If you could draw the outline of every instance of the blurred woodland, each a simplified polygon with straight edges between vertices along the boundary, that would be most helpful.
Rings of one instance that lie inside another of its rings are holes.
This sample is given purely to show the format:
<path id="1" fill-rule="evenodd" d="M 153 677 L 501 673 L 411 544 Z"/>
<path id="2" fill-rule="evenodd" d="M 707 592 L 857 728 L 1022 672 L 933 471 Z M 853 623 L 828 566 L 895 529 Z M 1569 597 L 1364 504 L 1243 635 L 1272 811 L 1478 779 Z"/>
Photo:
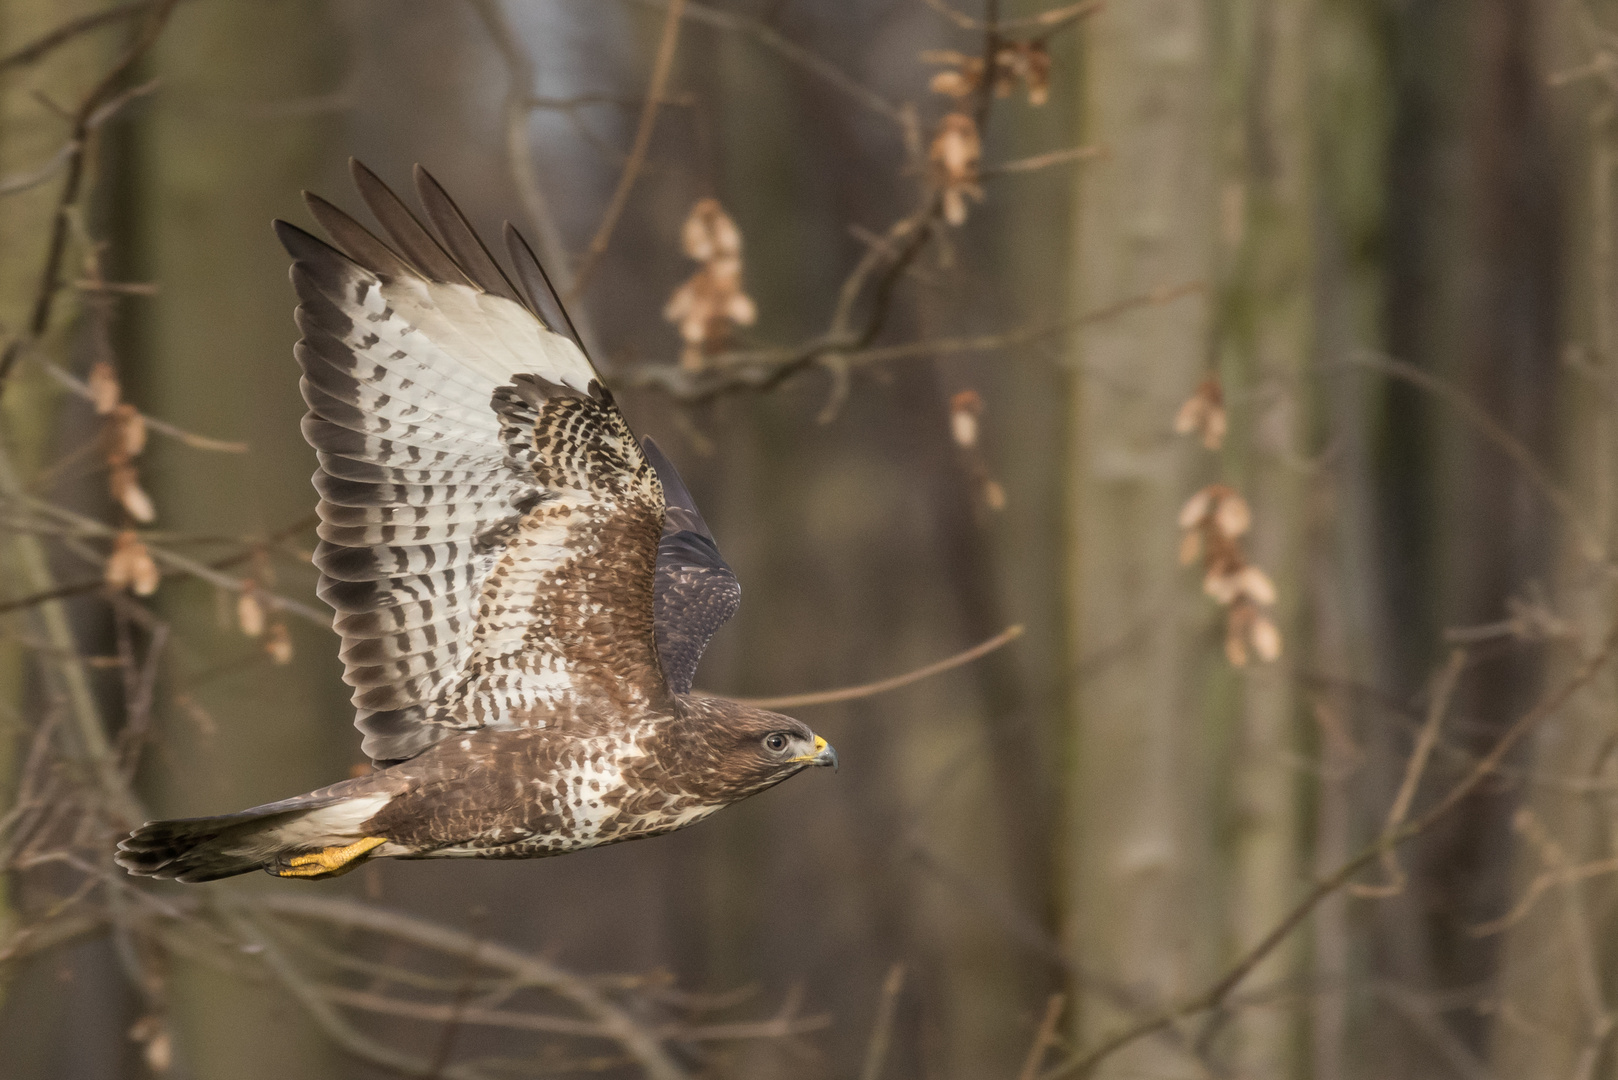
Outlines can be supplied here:
<path id="1" fill-rule="evenodd" d="M 1618 1074 L 1618 6 L 1597 0 L 738 0 L 0 0 L 0 1077 L 227 1079 L 350 1077 L 1126 1078 L 1581 1080 Z M 836 745 L 843 761 L 668 837 L 538 862 L 380 862 L 331 884 L 251 878 L 188 888 L 127 877 L 110 862 L 116 837 L 147 817 L 216 814 L 301 792 L 365 768 L 326 608 L 314 597 L 312 451 L 302 442 L 292 297 L 271 217 L 308 225 L 300 188 L 358 209 L 345 173 L 352 154 L 403 192 L 415 161 L 429 167 L 488 238 L 509 218 L 534 240 L 631 421 L 679 462 L 746 594 L 698 673 L 700 687 L 748 698 L 852 688 L 791 706 Z M 970 660 L 897 682 L 986 641 Z"/>

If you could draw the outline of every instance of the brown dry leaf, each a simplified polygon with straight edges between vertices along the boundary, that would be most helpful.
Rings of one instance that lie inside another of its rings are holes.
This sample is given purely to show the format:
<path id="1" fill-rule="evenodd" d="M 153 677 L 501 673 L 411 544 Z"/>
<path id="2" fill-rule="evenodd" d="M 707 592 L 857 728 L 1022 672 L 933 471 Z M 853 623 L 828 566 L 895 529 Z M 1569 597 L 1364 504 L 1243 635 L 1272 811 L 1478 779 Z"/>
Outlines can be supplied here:
<path id="1" fill-rule="evenodd" d="M 686 254 L 695 261 L 707 263 L 719 258 L 741 258 L 742 238 L 738 228 L 716 199 L 704 198 L 695 203 L 682 227 L 682 247 Z"/>
<path id="2" fill-rule="evenodd" d="M 1276 599 L 1276 588 L 1266 573 L 1257 566 L 1246 565 L 1236 574 L 1238 591 L 1256 604 L 1263 606 L 1273 605 Z"/>
<path id="3" fill-rule="evenodd" d="M 1052 62 L 1050 55 L 1043 42 L 1029 42 L 1021 45 L 1026 66 L 1022 76 L 1027 87 L 1029 104 L 1036 107 L 1046 104 L 1049 99 L 1050 77 Z"/>
<path id="4" fill-rule="evenodd" d="M 950 403 L 950 424 L 952 438 L 957 445 L 964 449 L 973 449 L 977 444 L 979 432 L 978 420 L 982 410 L 982 401 L 980 396 L 975 390 L 967 389 L 952 396 Z"/>
<path id="5" fill-rule="evenodd" d="M 957 70 L 945 70 L 935 74 L 929 83 L 929 87 L 933 92 L 956 99 L 969 97 L 975 90 L 974 82 L 962 72 Z"/>
<path id="6" fill-rule="evenodd" d="M 752 325 L 757 319 L 756 304 L 742 289 L 742 238 L 738 228 L 716 199 L 704 198 L 695 204 L 682 227 L 682 247 L 686 254 L 704 265 L 672 293 L 663 311 L 666 320 L 676 325 L 685 345 L 680 361 L 683 367 L 701 369 L 705 357 L 727 344 L 732 327 Z"/>
<path id="7" fill-rule="evenodd" d="M 87 384 L 94 409 L 97 414 L 103 415 L 110 414 L 118 404 L 121 398 L 121 385 L 115 369 L 107 361 L 99 360 L 92 364 L 87 376 Z"/>
<path id="8" fill-rule="evenodd" d="M 975 121 L 966 113 L 952 112 L 944 117 L 929 149 L 929 159 L 942 192 L 944 218 L 950 225 L 960 226 L 967 219 L 967 199 L 980 202 L 985 198 L 978 182 L 981 153 L 981 142 Z"/>
<path id="9" fill-rule="evenodd" d="M 1260 614 L 1254 619 L 1250 632 L 1251 641 L 1255 652 L 1262 661 L 1273 662 L 1280 657 L 1282 650 L 1282 640 L 1279 630 L 1267 616 Z"/>
<path id="10" fill-rule="evenodd" d="M 1210 375 L 1200 383 L 1193 395 L 1182 404 L 1176 414 L 1174 425 L 1174 433 L 1182 435 L 1200 431 L 1204 447 L 1212 452 L 1219 449 L 1228 430 L 1228 419 L 1224 408 L 1222 389 L 1217 376 Z"/>
<path id="11" fill-rule="evenodd" d="M 1178 517 L 1178 524 L 1181 529 L 1194 529 L 1205 523 L 1217 500 L 1222 497 L 1222 493 L 1229 490 L 1223 485 L 1210 485 L 1194 493 L 1183 506 Z"/>
<path id="12" fill-rule="evenodd" d="M 113 547 L 104 568 L 104 581 L 111 588 L 118 590 L 127 589 L 140 597 L 155 593 L 160 580 L 160 572 L 148 549 L 132 530 L 124 530 L 115 537 Z"/>
<path id="13" fill-rule="evenodd" d="M 258 597 L 256 587 L 245 588 L 238 596 L 236 606 L 237 623 L 242 633 L 249 637 L 257 637 L 264 632 L 266 621 L 264 609 Z"/>
<path id="14" fill-rule="evenodd" d="M 1251 512 L 1247 502 L 1240 494 L 1226 487 L 1221 493 L 1212 517 L 1212 522 L 1214 529 L 1227 539 L 1234 539 L 1245 534 L 1251 526 Z"/>
<path id="15" fill-rule="evenodd" d="M 141 455 L 147 442 L 147 426 L 144 418 L 131 404 L 122 403 L 115 406 L 109 420 L 113 443 L 111 452 L 121 456 L 120 460 L 126 460 Z"/>
<path id="16" fill-rule="evenodd" d="M 1211 567 L 1205 573 L 1203 589 L 1206 594 L 1222 606 L 1231 605 L 1241 594 L 1239 571 L 1226 567 Z"/>
<path id="17" fill-rule="evenodd" d="M 968 97 L 976 92 L 982 80 L 983 62 L 981 56 L 969 56 L 953 50 L 931 50 L 922 52 L 921 57 L 924 62 L 945 65 L 946 69 L 935 74 L 929 84 L 931 91 L 959 100 Z"/>
<path id="18" fill-rule="evenodd" d="M 293 646 L 288 626 L 283 622 L 278 621 L 270 626 L 264 640 L 264 650 L 276 665 L 286 665 L 294 658 Z"/>
<path id="19" fill-rule="evenodd" d="M 135 469 L 127 464 L 116 464 L 109 471 L 109 489 L 112 497 L 120 503 L 131 518 L 144 525 L 155 520 L 155 508 L 150 497 L 141 487 Z"/>

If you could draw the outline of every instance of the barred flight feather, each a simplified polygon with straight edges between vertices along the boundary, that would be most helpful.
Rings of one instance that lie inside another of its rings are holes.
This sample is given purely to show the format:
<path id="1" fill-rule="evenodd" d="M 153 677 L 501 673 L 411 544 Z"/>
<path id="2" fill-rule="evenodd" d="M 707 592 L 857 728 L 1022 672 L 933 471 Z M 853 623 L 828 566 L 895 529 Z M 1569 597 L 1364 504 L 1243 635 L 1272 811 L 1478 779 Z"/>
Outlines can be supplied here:
<path id="1" fill-rule="evenodd" d="M 617 712 L 666 704 L 672 693 L 686 692 L 702 646 L 734 607 L 735 583 L 699 519 L 666 517 L 662 475 L 690 502 L 665 458 L 651 463 L 576 343 L 550 330 L 538 314 L 543 272 L 522 238 L 508 227 L 506 245 L 517 271 L 508 277 L 436 181 L 418 169 L 415 188 L 427 215 L 425 225 L 374 174 L 354 164 L 355 185 L 386 233 L 381 239 L 329 202 L 309 196 L 310 211 L 337 246 L 280 222 L 277 229 L 291 255 L 302 340 L 295 351 L 310 412 L 302 428 L 318 457 L 320 596 L 332 607 L 367 753 L 380 760 L 400 760 L 465 727 L 581 724 L 609 703 Z M 661 567 L 660 555 L 679 557 L 679 568 Z"/>

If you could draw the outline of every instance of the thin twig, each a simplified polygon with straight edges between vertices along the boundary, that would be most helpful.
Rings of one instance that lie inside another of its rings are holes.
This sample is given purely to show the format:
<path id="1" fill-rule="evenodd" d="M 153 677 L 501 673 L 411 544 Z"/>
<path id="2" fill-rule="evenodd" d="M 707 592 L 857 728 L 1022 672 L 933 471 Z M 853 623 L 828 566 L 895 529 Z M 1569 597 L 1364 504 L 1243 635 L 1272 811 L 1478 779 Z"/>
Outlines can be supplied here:
<path id="1" fill-rule="evenodd" d="M 1002 20 L 998 24 L 1001 32 L 1029 29 L 1040 29 L 1049 32 L 1099 12 L 1106 0 L 1082 0 L 1082 2 L 1048 10 L 1032 16 Z M 941 0 L 924 0 L 928 6 L 962 29 L 979 32 L 985 28 L 982 21 L 948 6 Z"/>
<path id="2" fill-rule="evenodd" d="M 407 1075 L 425 1076 L 432 1063 L 367 1036 L 347 1023 L 313 983 L 282 953 L 277 945 L 241 914 L 227 910 L 223 916 L 237 936 L 252 949 L 268 970 L 297 1001 L 330 1039 L 347 1052 Z M 487 1074 L 464 1066 L 450 1066 L 438 1074 L 449 1080 L 485 1080 Z"/>
<path id="3" fill-rule="evenodd" d="M 79 201 L 85 176 L 85 163 L 88 140 L 105 117 L 101 109 L 113 99 L 116 86 L 154 45 L 178 0 L 157 0 L 143 8 L 150 13 L 134 42 L 82 99 L 73 115 L 69 144 L 73 149 L 67 164 L 67 175 L 56 205 L 45 260 L 39 279 L 26 339 L 15 339 L 0 355 L 0 393 L 26 340 L 38 339 L 48 328 L 54 300 L 61 287 L 61 267 L 68 241 L 71 211 Z"/>
<path id="4" fill-rule="evenodd" d="M 608 1032 L 599 1023 L 538 1013 L 496 1009 L 465 1005 L 457 1009 L 455 1004 L 404 1000 L 383 994 L 332 985 L 320 985 L 316 990 L 327 1000 L 363 1011 L 442 1023 L 458 1021 L 464 1024 L 587 1038 L 610 1038 Z M 656 1029 L 658 1034 L 667 1040 L 684 1043 L 734 1041 L 779 1038 L 822 1030 L 830 1025 L 830 1016 L 819 1016 L 717 1024 L 693 1025 L 665 1024 Z"/>
<path id="5" fill-rule="evenodd" d="M 111 813 L 129 822 L 145 820 L 141 805 L 121 774 L 65 608 L 58 599 L 38 604 L 33 614 L 50 648 L 51 670 L 59 684 L 57 688 L 70 707 L 79 758 L 99 784 L 100 794 Z M 18 565 L 30 588 L 36 592 L 49 592 L 56 587 L 46 551 L 38 538 L 18 531 L 12 538 Z M 9 456 L 0 441 L 0 497 L 15 501 L 22 497 L 21 485 Z"/>
<path id="6" fill-rule="evenodd" d="M 1022 625 L 1012 625 L 997 635 L 962 652 L 910 672 L 868 684 L 825 691 L 775 697 L 734 699 L 744 704 L 763 709 L 783 709 L 828 704 L 870 697 L 892 691 L 974 661 L 1000 648 L 1020 636 L 1025 631 Z"/>
<path id="7" fill-rule="evenodd" d="M 686 0 L 686 18 L 690 21 L 748 35 L 801 69 L 809 73 L 868 109 L 905 128 L 911 122 L 903 107 L 891 102 L 815 53 L 793 42 L 769 25 L 755 17 L 711 7 L 696 0 Z M 663 8 L 669 6 L 669 0 L 635 0 L 642 5 Z"/>
<path id="8" fill-rule="evenodd" d="M 634 185 L 644 165 L 676 51 L 686 0 L 671 0 L 666 13 L 647 91 L 631 150 L 612 197 L 579 267 L 572 288 L 564 294 L 570 300 L 576 299 L 587 287 L 605 252 Z"/>
<path id="9" fill-rule="evenodd" d="M 52 156 L 39 166 L 32 169 L 0 178 L 0 197 L 14 195 L 30 189 L 43 183 L 52 177 L 65 165 L 80 148 L 72 141 L 67 141 Z"/>
<path id="10" fill-rule="evenodd" d="M 895 963 L 890 968 L 884 981 L 877 1012 L 867 1047 L 861 1072 L 861 1080 L 879 1080 L 888 1054 L 898 999 L 903 987 L 905 972 L 903 964 Z"/>
<path id="11" fill-rule="evenodd" d="M 213 567 L 149 542 L 146 547 L 154 559 L 178 571 L 201 579 L 224 590 L 238 593 L 251 588 L 260 600 L 273 609 L 292 614 L 328 630 L 331 624 L 330 616 L 300 601 L 263 589 L 254 581 L 238 578 L 219 572 Z M 99 538 L 113 537 L 119 530 L 97 520 L 34 497 L 25 495 L 12 500 L 41 511 L 73 525 L 81 535 Z"/>
<path id="12" fill-rule="evenodd" d="M 484 942 L 479 953 L 479 963 L 523 978 L 531 985 L 543 988 L 572 1003 L 602 1027 L 605 1036 L 616 1041 L 655 1080 L 686 1080 L 687 1075 L 663 1049 L 659 1037 L 606 997 L 597 987 L 541 958 L 493 943 Z M 320 921 L 335 926 L 381 934 L 454 955 L 465 955 L 478 940 L 470 935 L 412 917 L 348 901 L 278 894 L 230 897 L 229 902 L 246 910 L 258 910 Z M 321 999 L 322 1008 L 331 1008 Z"/>
<path id="13" fill-rule="evenodd" d="M 841 339 L 825 335 L 794 349 L 732 351 L 709 358 L 703 371 L 693 372 L 665 363 L 645 364 L 629 370 L 618 381 L 624 385 L 656 389 L 686 403 L 702 403 L 729 393 L 766 389 L 834 353 L 850 370 L 891 361 L 925 359 L 940 355 L 999 351 L 1067 333 L 1083 326 L 1111 319 L 1141 308 L 1160 305 L 1207 290 L 1203 282 L 1197 281 L 1152 290 L 1068 319 L 1001 334 L 936 339 L 857 349 L 852 333 Z"/>
<path id="14" fill-rule="evenodd" d="M 67 21 L 26 45 L 0 59 L 0 72 L 19 66 L 25 66 L 36 62 L 57 48 L 86 33 L 107 25 L 137 16 L 158 5 L 163 0 L 128 0 L 104 10 L 87 14 Z"/>
<path id="15" fill-rule="evenodd" d="M 1467 659 L 1466 650 L 1457 648 L 1452 651 L 1445 666 L 1434 681 L 1427 716 L 1408 760 L 1400 787 L 1386 817 L 1383 833 L 1390 833 L 1403 824 L 1438 738 L 1443 719 L 1448 711 L 1458 681 Z M 1389 880 L 1379 885 L 1352 883 L 1348 888 L 1351 894 L 1367 898 L 1393 896 L 1402 891 L 1407 881 L 1406 875 L 1392 848 L 1383 853 L 1382 861 Z"/>
<path id="16" fill-rule="evenodd" d="M 241 454 L 250 451 L 246 442 L 219 439 L 187 431 L 169 422 L 142 412 L 142 420 L 151 431 L 173 438 L 187 446 L 204 451 Z M 47 358 L 35 356 L 34 361 L 52 378 L 75 395 L 87 401 L 94 401 L 94 396 L 86 382 Z M 28 354 L 31 347 L 26 341 L 22 347 L 24 354 Z"/>
<path id="17" fill-rule="evenodd" d="M 980 171 L 979 178 L 985 179 L 1000 175 L 1037 171 L 1051 166 L 1084 161 L 1106 157 L 1108 152 L 1106 147 L 1098 145 L 1088 145 L 1048 152 L 1007 162 L 994 166 L 986 167 Z"/>
<path id="18" fill-rule="evenodd" d="M 1036 1080 L 1040 1068 L 1049 1049 L 1056 1041 L 1056 1028 L 1066 1002 L 1065 994 L 1056 993 L 1048 999 L 1045 1012 L 1018 1076 L 1018 1080 Z"/>
<path id="19" fill-rule="evenodd" d="M 1348 358 L 1350 363 L 1395 377 L 1427 391 L 1450 405 L 1482 435 L 1518 464 L 1529 481 L 1573 529 L 1583 556 L 1592 563 L 1611 569 L 1607 549 L 1592 528 L 1584 521 L 1573 500 L 1550 476 L 1531 449 L 1460 390 L 1449 383 L 1403 361 L 1370 353 L 1358 353 Z"/>

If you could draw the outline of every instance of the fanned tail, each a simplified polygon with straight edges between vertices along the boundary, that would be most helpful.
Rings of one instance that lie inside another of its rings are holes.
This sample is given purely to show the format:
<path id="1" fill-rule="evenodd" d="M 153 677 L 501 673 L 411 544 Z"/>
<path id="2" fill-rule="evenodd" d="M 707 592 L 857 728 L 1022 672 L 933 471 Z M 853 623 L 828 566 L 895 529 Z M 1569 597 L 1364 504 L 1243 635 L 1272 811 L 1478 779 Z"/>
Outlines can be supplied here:
<path id="1" fill-rule="evenodd" d="M 343 848 L 366 839 L 359 827 L 392 797 L 384 792 L 354 792 L 351 786 L 345 793 L 329 789 L 227 815 L 148 822 L 120 842 L 114 860 L 131 874 L 194 883 L 211 881 L 262 869 L 277 876 L 332 876 L 352 868 L 351 860 L 329 868 L 296 869 L 310 853 Z"/>

